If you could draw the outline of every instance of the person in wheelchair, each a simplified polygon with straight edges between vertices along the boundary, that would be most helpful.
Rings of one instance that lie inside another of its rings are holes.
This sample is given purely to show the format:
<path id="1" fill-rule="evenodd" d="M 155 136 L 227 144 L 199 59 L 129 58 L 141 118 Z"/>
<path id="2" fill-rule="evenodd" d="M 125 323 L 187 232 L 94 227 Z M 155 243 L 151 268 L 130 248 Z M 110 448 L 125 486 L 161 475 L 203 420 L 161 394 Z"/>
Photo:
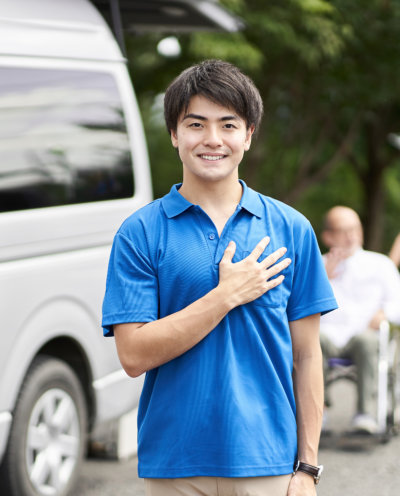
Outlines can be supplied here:
<path id="1" fill-rule="evenodd" d="M 335 206 L 329 210 L 325 216 L 323 230 L 321 235 L 323 244 L 328 248 L 328 252 L 323 256 L 327 273 L 340 308 L 321 318 L 321 346 L 324 358 L 325 404 L 328 408 L 330 404 L 327 383 L 330 358 L 347 358 L 355 365 L 357 385 L 357 408 L 351 424 L 351 431 L 375 434 L 378 430 L 376 414 L 379 332 L 380 322 L 385 319 L 394 324 L 400 324 L 400 275 L 394 263 L 385 255 L 363 249 L 363 230 L 359 216 L 352 208 L 341 206 Z"/>

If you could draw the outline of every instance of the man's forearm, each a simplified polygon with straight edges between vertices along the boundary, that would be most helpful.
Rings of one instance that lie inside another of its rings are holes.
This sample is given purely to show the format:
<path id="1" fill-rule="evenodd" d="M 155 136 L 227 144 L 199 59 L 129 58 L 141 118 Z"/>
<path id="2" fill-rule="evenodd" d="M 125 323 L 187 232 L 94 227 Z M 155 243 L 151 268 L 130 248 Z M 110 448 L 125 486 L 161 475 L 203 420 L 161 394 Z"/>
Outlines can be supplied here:
<path id="1" fill-rule="evenodd" d="M 316 353 L 311 357 L 306 357 L 295 361 L 294 376 L 294 384 L 297 412 L 298 442 L 298 459 L 312 465 L 317 465 L 318 457 L 318 452 L 323 410 L 323 389 L 322 366 L 322 355 Z"/>
<path id="2" fill-rule="evenodd" d="M 134 324 L 128 324 L 115 325 L 114 330 L 117 342 L 118 353 L 122 364 L 125 370 L 130 376 L 135 377 L 151 369 L 161 365 L 181 355 L 193 347 L 209 334 L 232 308 L 233 304 L 225 290 L 221 287 L 217 287 L 201 298 L 180 311 L 158 320 L 140 325 Z"/>
<path id="3" fill-rule="evenodd" d="M 194 346 L 213 330 L 229 311 L 239 305 L 250 302 L 282 283 L 283 275 L 274 277 L 291 263 L 289 258 L 276 263 L 286 253 L 286 248 L 279 249 L 258 263 L 258 259 L 268 244 L 270 239 L 266 236 L 255 248 L 248 257 L 237 263 L 231 262 L 235 252 L 235 245 L 232 241 L 226 249 L 219 265 L 219 284 L 207 294 L 182 310 L 150 323 L 127 323 L 113 326 L 120 361 L 126 372 L 131 376 L 135 377 L 140 375 L 144 372 L 161 365 L 179 356 Z"/>
<path id="4" fill-rule="evenodd" d="M 318 450 L 323 410 L 323 381 L 322 358 L 319 337 L 320 314 L 316 314 L 290 323 L 293 347 L 293 359 L 294 363 L 293 376 L 293 381 L 297 412 L 297 426 L 298 460 L 314 466 L 318 465 Z M 303 495 L 315 495 L 315 487 L 312 477 L 302 472 L 298 472 L 293 478 L 290 485 L 288 494 L 292 496 Z"/>

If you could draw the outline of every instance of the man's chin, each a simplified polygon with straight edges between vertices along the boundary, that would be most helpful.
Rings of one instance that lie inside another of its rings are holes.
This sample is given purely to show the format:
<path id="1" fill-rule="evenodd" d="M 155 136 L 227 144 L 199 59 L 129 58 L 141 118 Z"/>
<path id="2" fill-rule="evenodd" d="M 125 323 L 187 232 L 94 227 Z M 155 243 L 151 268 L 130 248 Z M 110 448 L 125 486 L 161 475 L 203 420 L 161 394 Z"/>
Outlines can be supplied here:
<path id="1" fill-rule="evenodd" d="M 345 259 L 350 257 L 354 255 L 361 247 L 358 245 L 350 247 L 339 247 L 341 246 L 332 247 L 333 252 L 339 257 L 342 259 Z"/>
<path id="2" fill-rule="evenodd" d="M 346 258 L 353 256 L 356 252 L 360 250 L 362 248 L 358 245 L 356 245 L 354 246 L 341 249 Z"/>

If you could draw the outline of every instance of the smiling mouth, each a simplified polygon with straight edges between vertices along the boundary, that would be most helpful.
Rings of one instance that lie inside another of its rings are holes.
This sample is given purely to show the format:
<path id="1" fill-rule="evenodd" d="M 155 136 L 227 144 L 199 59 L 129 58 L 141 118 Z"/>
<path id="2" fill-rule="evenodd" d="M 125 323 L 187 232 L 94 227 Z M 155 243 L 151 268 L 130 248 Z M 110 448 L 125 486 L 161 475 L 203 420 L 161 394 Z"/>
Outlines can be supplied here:
<path id="1" fill-rule="evenodd" d="M 217 155 L 199 154 L 201 155 L 197 155 L 202 159 L 210 161 L 217 161 L 222 159 L 226 157 L 226 155 Z"/>

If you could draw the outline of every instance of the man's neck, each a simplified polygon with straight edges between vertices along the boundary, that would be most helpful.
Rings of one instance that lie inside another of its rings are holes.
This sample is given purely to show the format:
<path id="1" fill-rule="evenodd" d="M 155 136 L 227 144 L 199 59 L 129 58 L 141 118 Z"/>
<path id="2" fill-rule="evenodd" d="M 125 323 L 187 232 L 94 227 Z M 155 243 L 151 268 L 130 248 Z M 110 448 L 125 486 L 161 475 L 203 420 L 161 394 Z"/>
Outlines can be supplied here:
<path id="1" fill-rule="evenodd" d="M 240 200 L 242 195 L 242 186 L 237 178 L 228 180 L 224 180 L 220 182 L 201 182 L 185 181 L 185 178 L 179 190 L 180 194 L 193 204 L 201 206 L 203 209 L 208 206 L 223 209 L 223 207 L 234 205 L 236 207 Z"/>
<path id="2" fill-rule="evenodd" d="M 201 183 L 183 182 L 179 192 L 185 198 L 190 202 L 201 207 L 209 216 L 213 221 L 218 230 L 218 233 L 221 234 L 223 228 L 228 219 L 234 212 L 242 196 L 243 190 L 242 186 L 237 178 L 229 181 Z"/>

